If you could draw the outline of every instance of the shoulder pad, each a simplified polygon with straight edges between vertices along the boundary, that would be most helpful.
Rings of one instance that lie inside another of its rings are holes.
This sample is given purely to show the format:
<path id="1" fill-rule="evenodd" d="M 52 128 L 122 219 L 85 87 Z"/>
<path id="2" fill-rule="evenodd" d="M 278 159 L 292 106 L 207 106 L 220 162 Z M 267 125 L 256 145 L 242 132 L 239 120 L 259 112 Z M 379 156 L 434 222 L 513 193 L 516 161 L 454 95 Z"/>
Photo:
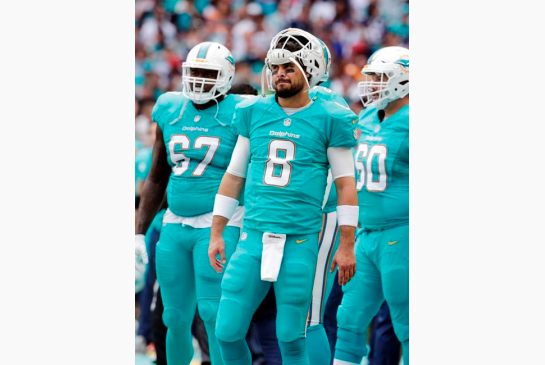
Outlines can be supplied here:
<path id="1" fill-rule="evenodd" d="M 179 102 L 185 100 L 185 96 L 180 92 L 166 92 L 162 94 L 161 94 L 157 100 L 156 103 L 161 106 L 170 103 Z"/>
<path id="2" fill-rule="evenodd" d="M 237 108 L 247 108 L 258 103 L 258 102 L 263 101 L 266 99 L 260 96 L 250 95 L 238 95 L 241 97 L 241 101 L 237 104 Z"/>

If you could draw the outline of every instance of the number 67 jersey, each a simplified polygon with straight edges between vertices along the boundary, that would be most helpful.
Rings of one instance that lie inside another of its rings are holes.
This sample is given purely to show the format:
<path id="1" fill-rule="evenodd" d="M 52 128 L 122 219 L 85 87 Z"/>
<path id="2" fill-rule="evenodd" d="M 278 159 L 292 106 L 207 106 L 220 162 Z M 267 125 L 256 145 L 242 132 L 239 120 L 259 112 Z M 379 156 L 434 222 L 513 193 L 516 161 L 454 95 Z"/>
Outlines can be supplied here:
<path id="1" fill-rule="evenodd" d="M 335 103 L 317 98 L 311 103 L 288 116 L 276 101 L 273 95 L 243 102 L 237 106 L 232 125 L 236 132 L 250 139 L 250 161 L 246 183 L 244 227 L 264 232 L 291 234 L 310 234 L 319 232 L 321 228 L 323 202 L 329 164 L 326 151 L 330 147 L 343 147 L 350 148 L 356 146 L 356 132 L 357 116 L 348 108 Z"/>
<path id="2" fill-rule="evenodd" d="M 409 106 L 405 105 L 398 111 L 381 122 L 378 116 L 378 109 L 370 107 L 361 112 L 358 125 L 361 131 L 359 138 L 355 162 L 357 173 L 357 181 L 358 199 L 360 208 L 359 223 L 362 228 L 373 229 L 385 229 L 409 222 Z"/>
<path id="3" fill-rule="evenodd" d="M 236 104 L 245 99 L 240 95 L 228 95 L 217 104 L 203 110 L 196 109 L 191 101 L 178 92 L 167 92 L 160 96 L 152 112 L 152 119 L 157 122 L 162 132 L 167 154 L 168 162 L 172 168 L 167 188 L 167 198 L 170 210 L 177 216 L 190 217 L 212 212 L 215 196 L 224 173 L 229 163 L 237 138 L 230 127 L 232 117 Z"/>

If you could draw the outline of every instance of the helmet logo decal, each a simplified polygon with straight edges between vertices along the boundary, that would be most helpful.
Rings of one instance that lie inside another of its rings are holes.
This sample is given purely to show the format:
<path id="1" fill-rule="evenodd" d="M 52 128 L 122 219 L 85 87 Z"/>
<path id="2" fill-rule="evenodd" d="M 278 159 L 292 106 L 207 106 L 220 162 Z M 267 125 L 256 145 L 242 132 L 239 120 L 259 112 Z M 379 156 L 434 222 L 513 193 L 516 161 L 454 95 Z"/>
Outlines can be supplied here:
<path id="1" fill-rule="evenodd" d="M 409 59 L 401 59 L 396 62 L 398 64 L 399 64 L 404 67 L 407 68 L 409 67 Z"/>
<path id="2" fill-rule="evenodd" d="M 235 65 L 235 61 L 233 57 L 230 55 L 225 58 L 225 59 L 231 63 L 233 65 Z"/>
<path id="3" fill-rule="evenodd" d="M 210 47 L 210 43 L 204 43 L 199 49 L 198 53 L 196 57 L 196 58 L 205 59 L 207 54 Z"/>

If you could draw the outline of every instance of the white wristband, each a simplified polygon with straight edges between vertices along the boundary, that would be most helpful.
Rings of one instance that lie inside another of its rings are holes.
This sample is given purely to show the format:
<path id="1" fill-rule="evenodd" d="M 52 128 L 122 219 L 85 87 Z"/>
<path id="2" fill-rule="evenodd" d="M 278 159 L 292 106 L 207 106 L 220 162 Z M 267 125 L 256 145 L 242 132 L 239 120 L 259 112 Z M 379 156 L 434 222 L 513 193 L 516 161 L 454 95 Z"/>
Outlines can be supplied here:
<path id="1" fill-rule="evenodd" d="M 344 225 L 357 227 L 358 223 L 359 213 L 359 206 L 343 205 L 336 207 L 338 224 L 340 226 Z"/>
<path id="2" fill-rule="evenodd" d="M 215 199 L 213 211 L 213 215 L 217 215 L 222 216 L 230 220 L 239 204 L 239 201 L 233 198 L 219 194 L 216 194 Z"/>

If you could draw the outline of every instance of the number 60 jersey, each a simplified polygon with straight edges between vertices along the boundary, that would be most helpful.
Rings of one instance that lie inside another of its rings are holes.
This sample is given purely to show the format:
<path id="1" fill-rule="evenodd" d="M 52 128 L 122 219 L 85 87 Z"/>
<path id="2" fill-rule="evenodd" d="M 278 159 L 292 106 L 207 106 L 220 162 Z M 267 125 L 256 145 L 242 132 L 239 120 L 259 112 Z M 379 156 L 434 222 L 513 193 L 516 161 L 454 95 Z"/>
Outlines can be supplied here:
<path id="1" fill-rule="evenodd" d="M 321 228 L 322 208 L 329 164 L 326 151 L 330 147 L 343 147 L 350 148 L 356 145 L 356 131 L 357 117 L 350 109 L 330 101 L 315 98 L 311 104 L 290 115 L 286 114 L 276 101 L 274 95 L 241 102 L 237 107 L 233 121 L 233 126 L 238 134 L 250 139 L 250 161 L 246 183 L 244 227 L 261 231 L 289 234 L 309 234 L 319 232 Z"/>
<path id="2" fill-rule="evenodd" d="M 405 105 L 398 111 L 381 122 L 378 116 L 378 109 L 370 107 L 361 112 L 358 126 L 361 131 L 358 141 L 358 146 L 355 161 L 357 173 L 357 182 L 358 198 L 360 209 L 359 223 L 362 228 L 377 229 L 392 227 L 409 222 L 409 106 Z"/>
<path id="3" fill-rule="evenodd" d="M 172 168 L 167 188 L 167 198 L 170 210 L 177 216 L 190 217 L 212 212 L 215 195 L 230 160 L 237 138 L 230 126 L 235 106 L 245 98 L 239 95 L 228 95 L 217 104 L 202 110 L 196 109 L 191 101 L 178 92 L 168 92 L 161 95 L 157 101 L 152 112 L 152 119 L 157 122 L 162 132 L 167 154 L 168 162 Z"/>

